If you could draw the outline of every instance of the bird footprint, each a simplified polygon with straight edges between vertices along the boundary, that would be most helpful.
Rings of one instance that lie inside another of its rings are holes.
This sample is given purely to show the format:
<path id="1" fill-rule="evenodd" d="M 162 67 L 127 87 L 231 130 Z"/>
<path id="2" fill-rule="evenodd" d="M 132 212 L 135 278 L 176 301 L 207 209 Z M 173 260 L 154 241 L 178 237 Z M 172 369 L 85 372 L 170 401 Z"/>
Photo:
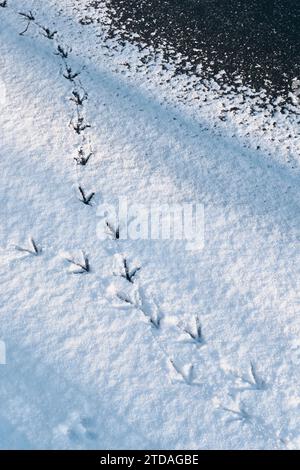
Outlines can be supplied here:
<path id="1" fill-rule="evenodd" d="M 91 440 L 96 440 L 98 436 L 94 429 L 95 424 L 94 419 L 90 417 L 81 417 L 69 428 L 68 433 L 69 439 L 76 443 L 79 443 L 86 439 Z"/>

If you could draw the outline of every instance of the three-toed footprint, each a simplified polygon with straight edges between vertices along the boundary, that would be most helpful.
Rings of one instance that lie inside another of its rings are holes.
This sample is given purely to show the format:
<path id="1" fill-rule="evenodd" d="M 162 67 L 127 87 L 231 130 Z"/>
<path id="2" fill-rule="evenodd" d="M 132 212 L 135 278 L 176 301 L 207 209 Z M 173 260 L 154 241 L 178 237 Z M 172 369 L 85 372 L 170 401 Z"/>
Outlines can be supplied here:
<path id="1" fill-rule="evenodd" d="M 98 436 L 96 429 L 96 419 L 88 415 L 83 415 L 83 416 L 76 412 L 73 412 L 68 418 L 65 423 L 60 425 L 58 429 L 60 436 L 64 435 L 68 440 L 71 446 L 88 447 L 97 440 Z"/>

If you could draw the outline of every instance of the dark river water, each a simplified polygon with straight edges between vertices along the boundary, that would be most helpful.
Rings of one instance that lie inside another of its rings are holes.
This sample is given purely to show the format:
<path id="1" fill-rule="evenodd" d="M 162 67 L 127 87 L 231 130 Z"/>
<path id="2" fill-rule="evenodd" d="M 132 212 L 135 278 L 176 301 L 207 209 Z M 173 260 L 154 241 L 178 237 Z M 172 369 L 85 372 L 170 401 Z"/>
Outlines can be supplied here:
<path id="1" fill-rule="evenodd" d="M 300 75 L 300 0 L 108 0 L 111 22 L 111 35 L 116 30 L 121 31 L 121 37 L 128 39 L 134 33 L 139 35 L 139 40 L 164 51 L 165 57 L 172 57 L 179 51 L 183 57 L 178 66 L 178 72 L 187 69 L 187 63 L 192 64 L 191 71 L 195 71 L 200 61 L 204 67 L 204 73 L 209 77 L 224 69 L 229 81 L 240 75 L 244 83 L 250 85 L 256 89 L 263 87 L 275 94 L 287 94 L 291 88 L 292 80 Z M 97 10 L 97 2 L 90 1 L 89 6 Z"/>

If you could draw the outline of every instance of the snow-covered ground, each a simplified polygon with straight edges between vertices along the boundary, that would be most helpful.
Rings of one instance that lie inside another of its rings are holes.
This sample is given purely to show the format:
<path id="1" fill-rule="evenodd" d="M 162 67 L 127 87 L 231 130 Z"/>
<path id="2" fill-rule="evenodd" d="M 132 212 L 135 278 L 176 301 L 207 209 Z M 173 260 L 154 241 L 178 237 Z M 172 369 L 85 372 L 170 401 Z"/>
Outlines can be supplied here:
<path id="1" fill-rule="evenodd" d="M 259 106 L 260 97 L 244 89 L 244 96 L 233 91 L 224 96 L 213 81 L 190 91 L 183 76 L 170 79 L 172 65 L 161 67 L 160 56 L 142 68 L 137 45 L 127 43 L 120 50 L 117 39 L 105 40 L 105 8 L 101 9 L 104 23 L 81 24 L 79 20 L 91 14 L 83 0 L 9 1 L 7 8 L 0 7 L 0 129 L 1 193 L 0 258 L 1 294 L 0 339 L 6 347 L 6 365 L 0 365 L 0 448 L 7 449 L 168 449 L 300 449 L 300 439 L 299 196 L 299 133 L 296 96 L 284 112 Z M 185 240 L 100 240 L 99 227 L 109 219 L 100 218 L 99 204 L 117 204 L 119 197 L 126 197 L 129 204 L 204 204 L 205 217 L 205 241 L 203 250 L 188 250 Z M 32 11 L 34 17 L 25 35 L 19 35 L 28 21 L 17 13 Z M 130 271 L 141 268 L 130 282 L 122 277 L 125 259 Z M 75 162 L 80 147 L 91 156 L 85 166 Z M 74 90 L 86 98 L 81 107 L 69 100 Z M 80 186 L 87 197 L 94 192 L 90 205 L 81 203 Z M 90 269 L 85 269 L 83 252 L 88 260 Z M 201 326 L 197 339 L 196 318 Z M 236 112 L 223 112 L 230 105 Z"/>

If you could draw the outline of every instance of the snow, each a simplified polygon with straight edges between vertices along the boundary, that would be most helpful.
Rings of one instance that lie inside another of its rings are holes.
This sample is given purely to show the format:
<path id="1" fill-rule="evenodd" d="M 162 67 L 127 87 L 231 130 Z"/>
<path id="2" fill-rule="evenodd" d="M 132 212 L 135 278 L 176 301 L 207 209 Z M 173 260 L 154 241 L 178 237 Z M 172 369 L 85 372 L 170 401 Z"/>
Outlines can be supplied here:
<path id="1" fill-rule="evenodd" d="M 6 365 L 0 364 L 0 447 L 4 449 L 299 449 L 300 431 L 299 362 L 300 358 L 299 327 L 299 140 L 296 114 L 292 110 L 286 116 L 278 112 L 271 118 L 265 109 L 253 116 L 246 111 L 257 102 L 249 96 L 242 110 L 225 122 L 216 118 L 216 111 L 222 109 L 224 98 L 212 82 L 207 84 L 206 105 L 199 109 L 188 92 L 191 103 L 183 103 L 179 98 L 184 92 L 184 77 L 178 77 L 171 91 L 165 81 L 169 72 L 162 72 L 159 56 L 149 71 L 133 72 L 121 64 L 140 60 L 136 46 L 128 43 L 122 51 L 113 48 L 116 41 L 104 41 L 105 28 L 98 25 L 80 25 L 77 19 L 85 15 L 84 2 L 64 1 L 15 0 L 0 10 L 0 81 L 5 87 L 5 99 L 0 99 L 1 214 L 0 241 L 1 309 L 0 338 L 6 344 Z M 203 250 L 187 250 L 185 240 L 101 240 L 97 235 L 101 218 L 96 211 L 100 204 L 116 205 L 119 197 L 126 197 L 129 204 L 203 204 L 205 212 L 205 244 Z M 90 127 L 77 136 L 69 122 L 76 122 L 75 104 L 69 100 L 75 83 L 62 77 L 66 70 L 63 59 L 54 54 L 58 44 L 73 47 L 67 61 L 88 94 L 82 113 Z M 58 32 L 53 41 L 42 36 L 40 27 L 32 24 L 24 37 L 18 34 L 27 25 L 17 12 L 34 10 L 38 23 Z M 121 277 L 123 260 L 127 259 L 131 270 L 140 267 L 132 283 Z M 93 154 L 85 166 L 77 165 L 74 159 L 82 145 Z M 79 185 L 89 194 L 95 192 L 91 205 L 82 204 Z M 77 264 L 83 263 L 86 255 L 91 269 L 78 274 Z M 197 317 L 201 325 L 201 341 L 196 341 L 189 332 L 195 335 Z"/>

